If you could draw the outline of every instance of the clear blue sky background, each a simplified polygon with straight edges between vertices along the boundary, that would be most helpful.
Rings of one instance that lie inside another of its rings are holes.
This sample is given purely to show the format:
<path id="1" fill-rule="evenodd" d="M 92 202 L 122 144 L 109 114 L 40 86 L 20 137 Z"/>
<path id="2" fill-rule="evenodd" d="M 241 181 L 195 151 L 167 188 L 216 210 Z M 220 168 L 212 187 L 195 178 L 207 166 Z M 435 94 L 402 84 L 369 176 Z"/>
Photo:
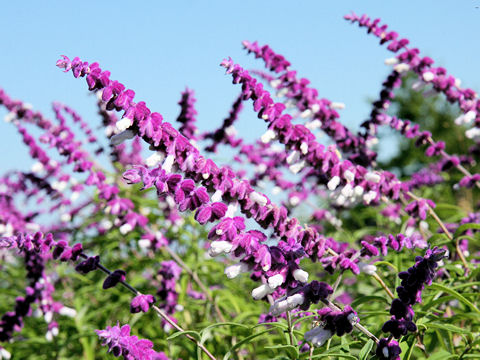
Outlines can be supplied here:
<path id="1" fill-rule="evenodd" d="M 11 96 L 32 104 L 51 117 L 50 102 L 56 100 L 69 104 L 93 124 L 98 124 L 93 97 L 88 96 L 84 80 L 78 80 L 56 68 L 55 63 L 61 53 L 71 57 L 79 56 L 86 61 L 98 61 L 103 68 L 111 71 L 113 79 L 117 79 L 136 91 L 136 101 L 144 100 L 150 108 L 163 114 L 165 119 L 173 122 L 179 111 L 177 102 L 185 85 L 196 91 L 199 126 L 203 130 L 215 128 L 227 113 L 239 90 L 218 64 L 227 55 L 249 68 L 263 65 L 244 52 L 240 42 L 245 39 L 267 43 L 288 59 L 301 76 L 309 78 L 322 97 L 346 103 L 347 107 L 342 113 L 343 122 L 354 129 L 367 117 L 369 110 L 367 99 L 377 96 L 382 81 L 389 71 L 382 61 L 392 55 L 372 36 L 343 20 L 343 16 L 351 11 L 381 18 L 402 36 L 409 38 L 412 44 L 462 80 L 465 86 L 480 89 L 479 55 L 480 15 L 480 0 L 365 1 L 195 1 L 179 0 L 175 1 L 90 1 L 73 2 L 61 1 L 2 1 L 0 9 L 0 84 Z M 27 152 L 13 126 L 1 121 L 0 172 L 15 168 L 27 169 L 30 165 Z M 241 132 L 259 135 L 265 131 L 265 124 L 251 115 L 251 104 L 238 127 Z M 2 119 L 5 112 L 0 108 Z"/>

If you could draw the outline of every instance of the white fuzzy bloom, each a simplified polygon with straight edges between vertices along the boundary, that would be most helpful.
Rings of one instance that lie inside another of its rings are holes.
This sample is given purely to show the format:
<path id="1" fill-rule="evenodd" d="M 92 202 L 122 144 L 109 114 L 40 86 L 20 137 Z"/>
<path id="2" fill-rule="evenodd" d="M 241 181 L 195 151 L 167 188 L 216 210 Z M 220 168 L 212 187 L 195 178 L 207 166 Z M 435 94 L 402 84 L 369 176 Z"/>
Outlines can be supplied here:
<path id="1" fill-rule="evenodd" d="M 53 319 L 53 312 L 51 311 L 47 311 L 44 315 L 44 319 L 46 323 L 50 323 Z"/>
<path id="2" fill-rule="evenodd" d="M 37 174 L 43 171 L 44 167 L 42 163 L 40 162 L 36 162 L 32 165 L 31 170 L 32 172 Z"/>
<path id="3" fill-rule="evenodd" d="M 111 228 L 113 225 L 111 221 L 106 219 L 103 219 L 100 223 L 99 225 L 104 229 L 107 230 L 111 229 Z"/>
<path id="4" fill-rule="evenodd" d="M 268 129 L 261 137 L 261 141 L 264 143 L 268 143 L 276 138 L 276 135 L 274 131 L 270 129 Z"/>
<path id="5" fill-rule="evenodd" d="M 64 181 L 54 181 L 51 186 L 54 189 L 60 192 L 62 192 L 67 187 L 68 183 Z"/>
<path id="6" fill-rule="evenodd" d="M 363 195 L 363 199 L 366 204 L 368 204 L 373 200 L 376 198 L 377 193 L 375 191 L 371 190 L 366 194 Z"/>
<path id="7" fill-rule="evenodd" d="M 59 310 L 59 314 L 65 316 L 73 318 L 74 317 L 78 314 L 77 313 L 75 309 L 65 306 L 64 306 Z"/>
<path id="8" fill-rule="evenodd" d="M 419 228 L 423 231 L 428 231 L 429 227 L 428 223 L 424 221 L 420 221 L 419 226 Z"/>
<path id="9" fill-rule="evenodd" d="M 480 136 L 480 128 L 471 128 L 465 132 L 466 137 L 470 139 L 472 139 L 476 138 Z"/>
<path id="10" fill-rule="evenodd" d="M 321 346 L 334 335 L 333 334 L 330 330 L 327 330 L 319 326 L 312 329 L 306 332 L 304 335 L 305 340 L 311 342 L 314 346 L 319 347 Z"/>
<path id="11" fill-rule="evenodd" d="M 300 202 L 300 198 L 297 196 L 292 196 L 289 200 L 290 205 L 295 206 L 297 206 Z"/>
<path id="12" fill-rule="evenodd" d="M 464 114 L 463 121 L 464 124 L 468 124 L 472 123 L 475 119 L 477 115 L 477 113 L 475 111 L 471 110 Z"/>
<path id="13" fill-rule="evenodd" d="M 174 162 L 174 156 L 170 154 L 169 154 L 164 161 L 162 165 L 162 169 L 166 171 L 165 172 L 169 173 L 172 171 L 172 167 Z"/>
<path id="14" fill-rule="evenodd" d="M 394 66 L 394 70 L 398 72 L 398 73 L 402 73 L 407 71 L 411 68 L 410 67 L 408 64 L 404 63 L 401 63 Z"/>
<path id="15" fill-rule="evenodd" d="M 122 235 L 126 235 L 128 233 L 133 230 L 133 227 L 128 223 L 127 223 L 120 226 L 119 230 Z"/>
<path id="16" fill-rule="evenodd" d="M 119 131 L 121 132 L 126 130 L 128 128 L 133 124 L 133 120 L 126 117 L 125 117 L 118 121 L 117 121 L 115 125 L 118 130 Z"/>
<path id="17" fill-rule="evenodd" d="M 146 239 L 139 239 L 137 243 L 140 248 L 145 250 L 149 248 L 150 248 L 151 242 L 150 240 Z"/>
<path id="18" fill-rule="evenodd" d="M 305 166 L 306 164 L 304 160 L 301 161 L 296 163 L 289 166 L 289 170 L 294 174 L 296 174 L 302 170 Z"/>
<path id="19" fill-rule="evenodd" d="M 135 134 L 130 130 L 126 130 L 122 132 L 111 137 L 110 139 L 110 143 L 114 146 L 116 146 L 122 143 L 126 140 L 134 138 Z"/>
<path id="20" fill-rule="evenodd" d="M 272 193 L 275 195 L 279 194 L 282 190 L 281 187 L 277 186 L 275 186 L 274 188 L 273 186 Z"/>
<path id="21" fill-rule="evenodd" d="M 457 78 L 455 79 L 455 83 L 454 83 L 457 88 L 459 88 L 461 85 L 461 79 Z"/>
<path id="22" fill-rule="evenodd" d="M 358 266 L 360 270 L 360 271 L 368 275 L 373 275 L 377 270 L 376 266 L 374 265 L 367 264 L 359 261 Z"/>
<path id="23" fill-rule="evenodd" d="M 238 206 L 238 202 L 234 202 L 236 203 L 230 203 L 227 208 L 227 212 L 225 213 L 225 217 L 229 217 L 232 218 L 234 217 L 236 212 L 237 212 Z M 218 235 L 218 231 L 217 229 L 217 233 Z"/>
<path id="24" fill-rule="evenodd" d="M 384 347 L 382 350 L 383 355 L 385 358 L 389 358 L 389 354 L 388 347 Z"/>
<path id="25" fill-rule="evenodd" d="M 398 62 L 399 62 L 397 58 L 393 57 L 392 58 L 388 58 L 384 60 L 385 65 L 389 66 L 398 64 Z"/>
<path id="26" fill-rule="evenodd" d="M 237 131 L 235 127 L 233 126 L 235 125 L 231 125 L 226 128 L 225 129 L 225 134 L 229 136 L 235 136 L 237 133 Z"/>
<path id="27" fill-rule="evenodd" d="M 80 194 L 79 192 L 75 191 L 71 193 L 70 199 L 73 203 L 74 202 L 79 198 Z"/>
<path id="28" fill-rule="evenodd" d="M 434 80 L 435 76 L 436 75 L 429 71 L 428 71 L 424 73 L 423 73 L 422 77 L 425 82 L 429 82 L 433 80 Z"/>
<path id="29" fill-rule="evenodd" d="M 156 152 L 146 158 L 145 163 L 148 167 L 154 167 L 156 166 L 164 160 L 164 154 L 160 152 Z"/>
<path id="30" fill-rule="evenodd" d="M 354 190 L 355 196 L 359 197 L 360 196 L 364 193 L 364 188 L 362 186 L 358 185 L 356 186 L 355 186 Z"/>
<path id="31" fill-rule="evenodd" d="M 236 277 L 240 274 L 246 272 L 248 272 L 249 268 L 249 267 L 246 263 L 240 262 L 241 263 L 234 264 L 230 266 L 226 267 L 224 272 L 226 276 L 230 279 L 232 279 Z"/>
<path id="32" fill-rule="evenodd" d="M 4 360 L 3 359 L 7 360 L 11 359 L 11 354 L 5 349 L 1 347 L 0 348 L 0 359 Z"/>
<path id="33" fill-rule="evenodd" d="M 16 119 L 16 113 L 14 112 L 10 112 L 6 114 L 4 118 L 4 121 L 8 123 L 14 121 L 12 120 Z"/>
<path id="34" fill-rule="evenodd" d="M 286 298 L 282 298 L 277 300 L 270 308 L 270 312 L 273 316 L 277 316 L 286 311 L 292 310 L 304 302 L 304 298 L 303 294 L 298 293 L 293 295 Z"/>
<path id="35" fill-rule="evenodd" d="M 294 269 L 293 275 L 294 279 L 300 282 L 305 283 L 308 281 L 309 274 L 305 271 L 301 269 L 296 269 L 295 271 Z"/>
<path id="36" fill-rule="evenodd" d="M 320 111 L 320 105 L 317 103 L 316 103 L 312 105 L 311 108 L 311 109 L 313 113 L 318 113 L 316 112 Z"/>
<path id="37" fill-rule="evenodd" d="M 232 244 L 226 241 L 222 240 L 218 241 L 214 241 L 212 242 L 208 251 L 209 255 L 213 257 L 217 256 L 223 253 L 229 253 L 231 250 L 233 246 Z"/>
<path id="38" fill-rule="evenodd" d="M 220 190 L 216 190 L 216 192 L 212 195 L 211 200 L 211 202 L 220 202 L 222 199 L 223 192 Z"/>
<path id="39" fill-rule="evenodd" d="M 292 151 L 286 159 L 287 164 L 291 164 L 296 162 L 300 157 L 300 155 L 299 151 L 295 150 L 293 151 Z"/>
<path id="40" fill-rule="evenodd" d="M 284 88 L 280 89 L 279 91 L 277 91 L 276 95 L 277 97 L 281 97 L 285 96 L 288 92 L 288 88 Z"/>
<path id="41" fill-rule="evenodd" d="M 346 201 L 346 197 L 344 195 L 340 194 L 336 197 L 335 201 L 338 206 L 342 206 L 344 205 Z"/>
<path id="42" fill-rule="evenodd" d="M 314 130 L 320 128 L 322 126 L 322 122 L 320 120 L 316 119 L 313 119 L 315 120 L 305 123 L 305 127 L 310 130 Z"/>
<path id="43" fill-rule="evenodd" d="M 340 182 L 340 178 L 338 176 L 334 176 L 327 184 L 328 189 L 332 191 L 336 189 Z"/>
<path id="44" fill-rule="evenodd" d="M 375 183 L 379 183 L 381 179 L 381 176 L 379 174 L 370 172 L 367 172 L 365 175 L 365 180 Z"/>
<path id="45" fill-rule="evenodd" d="M 308 144 L 304 142 L 302 142 L 300 146 L 300 150 L 303 155 L 306 155 L 308 152 Z"/>
<path id="46" fill-rule="evenodd" d="M 348 183 L 342 188 L 341 193 L 342 195 L 347 198 L 352 197 L 353 193 L 354 195 L 354 190 L 350 184 Z"/>
<path id="47" fill-rule="evenodd" d="M 267 284 L 263 284 L 258 287 L 254 289 L 253 289 L 251 294 L 252 296 L 255 300 L 259 300 L 266 296 L 267 295 L 272 294 L 274 290 L 270 288 L 271 287 Z"/>
<path id="48" fill-rule="evenodd" d="M 254 191 L 249 194 L 249 196 L 250 200 L 260 205 L 260 206 L 264 206 L 267 204 L 268 200 L 265 196 L 262 195 L 255 191 Z"/>
<path id="49" fill-rule="evenodd" d="M 71 215 L 69 213 L 65 213 L 60 216 L 60 220 L 63 222 L 69 222 L 71 219 Z"/>
<path id="50" fill-rule="evenodd" d="M 267 169 L 267 165 L 263 163 L 260 164 L 255 167 L 255 171 L 258 173 L 264 173 Z"/>
<path id="51" fill-rule="evenodd" d="M 311 109 L 307 109 L 303 111 L 300 115 L 301 118 L 306 118 L 310 117 L 313 113 Z"/>
<path id="52" fill-rule="evenodd" d="M 284 281 L 284 277 L 281 274 L 277 274 L 269 278 L 268 279 L 268 284 L 270 288 L 274 289 L 281 285 Z"/>
<path id="53" fill-rule="evenodd" d="M 331 108 L 340 110 L 345 109 L 346 105 L 344 103 L 340 102 L 332 102 L 330 105 Z"/>
<path id="54" fill-rule="evenodd" d="M 344 178 L 348 181 L 346 182 L 350 182 L 354 181 L 355 177 L 354 172 L 353 174 L 350 170 L 346 170 L 343 175 L 344 175 Z"/>
<path id="55" fill-rule="evenodd" d="M 275 79 L 271 81 L 270 82 L 270 86 L 275 89 L 279 87 L 282 82 L 280 79 Z"/>

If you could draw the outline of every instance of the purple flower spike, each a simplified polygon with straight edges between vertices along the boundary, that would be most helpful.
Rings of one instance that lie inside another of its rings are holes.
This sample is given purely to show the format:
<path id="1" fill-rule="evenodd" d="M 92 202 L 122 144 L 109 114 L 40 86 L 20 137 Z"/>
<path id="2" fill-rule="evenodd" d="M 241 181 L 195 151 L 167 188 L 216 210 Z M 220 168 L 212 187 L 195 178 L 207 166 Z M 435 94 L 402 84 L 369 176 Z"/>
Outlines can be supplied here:
<path id="1" fill-rule="evenodd" d="M 109 352 L 112 352 L 115 357 L 122 355 L 124 359 L 129 360 L 139 359 L 146 360 L 169 360 L 164 353 L 153 350 L 153 344 L 150 340 L 144 339 L 140 339 L 136 336 L 130 334 L 130 327 L 128 324 L 124 325 L 120 328 L 118 322 L 117 325 L 113 327 L 107 326 L 106 330 L 96 330 L 97 334 L 102 341 L 102 345 L 109 347 Z"/>
<path id="2" fill-rule="evenodd" d="M 107 289 L 115 286 L 120 282 L 125 280 L 125 275 L 126 275 L 125 271 L 121 270 L 115 270 L 106 278 L 103 284 L 103 289 Z"/>
<path id="3" fill-rule="evenodd" d="M 75 269 L 78 272 L 85 274 L 89 273 L 91 271 L 95 270 L 100 262 L 100 259 L 98 255 L 97 256 L 91 257 L 83 261 L 76 266 Z"/>
<path id="4" fill-rule="evenodd" d="M 131 301 L 130 308 L 131 313 L 137 313 L 141 311 L 144 312 L 148 312 L 150 306 L 156 302 L 156 299 L 151 295 L 144 295 L 142 294 L 137 296 Z"/>

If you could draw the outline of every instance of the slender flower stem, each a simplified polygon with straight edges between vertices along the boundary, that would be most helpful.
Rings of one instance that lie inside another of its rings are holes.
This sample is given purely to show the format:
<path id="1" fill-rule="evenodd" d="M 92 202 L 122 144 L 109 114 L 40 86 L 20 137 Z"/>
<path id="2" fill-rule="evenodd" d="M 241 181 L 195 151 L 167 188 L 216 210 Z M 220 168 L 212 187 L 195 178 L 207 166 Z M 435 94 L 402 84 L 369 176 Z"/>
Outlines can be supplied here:
<path id="1" fill-rule="evenodd" d="M 393 293 L 388 287 L 378 274 L 375 271 L 372 275 L 374 278 L 381 286 L 387 293 L 391 299 L 394 299 L 395 297 Z"/>
<path id="2" fill-rule="evenodd" d="M 345 272 L 341 271 L 335 282 L 332 287 L 333 291 L 327 298 L 330 300 L 334 298 L 333 297 L 342 279 L 343 275 L 343 273 Z"/>
<path id="3" fill-rule="evenodd" d="M 452 243 L 454 240 L 453 236 L 446 227 L 445 225 L 436 213 L 431 207 L 428 208 L 429 213 L 434 219 L 438 224 L 447 237 Z M 464 269 L 465 275 L 468 275 L 470 271 L 468 265 L 467 261 L 459 245 L 459 241 L 457 241 L 456 244 L 456 250 L 462 262 Z M 420 200 L 417 196 L 410 192 L 407 192 L 407 195 L 411 197 L 416 200 Z"/>
<path id="4" fill-rule="evenodd" d="M 286 314 L 287 314 L 287 318 L 288 330 L 289 335 L 290 345 L 295 346 L 293 331 L 291 315 L 290 311 L 287 311 Z"/>
<path id="5" fill-rule="evenodd" d="M 220 321 L 224 322 L 226 321 L 217 304 L 214 300 L 209 291 L 200 279 L 197 273 L 188 267 L 178 255 L 167 246 L 164 247 L 169 254 L 175 261 L 181 267 L 189 274 L 205 295 L 209 301 L 209 302 L 213 304 L 216 313 Z"/>
<path id="6" fill-rule="evenodd" d="M 178 331 L 184 332 L 185 330 L 169 318 L 170 317 L 159 308 L 155 304 L 150 307 L 155 310 L 156 313 Z M 203 344 L 199 342 L 193 337 L 187 334 L 184 334 L 189 340 L 193 342 L 212 360 L 217 360 L 206 348 Z M 131 285 L 124 281 L 120 280 L 121 284 L 136 296 L 143 294 L 137 290 Z M 100 270 L 108 275 L 110 275 L 112 272 L 101 264 L 96 265 Z M 88 256 L 83 253 L 79 256 L 85 259 L 88 259 Z"/>

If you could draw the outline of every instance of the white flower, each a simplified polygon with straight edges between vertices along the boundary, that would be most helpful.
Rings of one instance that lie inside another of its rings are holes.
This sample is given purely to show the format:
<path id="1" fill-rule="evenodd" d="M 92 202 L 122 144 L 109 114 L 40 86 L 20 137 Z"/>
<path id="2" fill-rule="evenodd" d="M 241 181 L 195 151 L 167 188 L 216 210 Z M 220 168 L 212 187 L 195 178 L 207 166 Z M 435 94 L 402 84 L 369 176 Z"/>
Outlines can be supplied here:
<path id="1" fill-rule="evenodd" d="M 125 117 L 118 121 L 117 121 L 115 125 L 117 129 L 121 132 L 126 130 L 128 128 L 133 124 L 133 120 L 126 117 Z"/>
<path id="2" fill-rule="evenodd" d="M 163 161 L 164 157 L 163 153 L 159 152 L 156 152 L 151 155 L 145 160 L 145 164 L 149 167 L 153 167 L 158 165 L 159 163 Z"/>
<path id="3" fill-rule="evenodd" d="M 249 194 L 249 196 L 250 200 L 260 205 L 260 206 L 264 206 L 267 204 L 268 200 L 265 196 L 262 195 L 255 191 L 254 191 Z"/>
<path id="4" fill-rule="evenodd" d="M 330 105 L 330 107 L 334 109 L 338 109 L 341 110 L 345 108 L 345 104 L 341 102 L 332 102 Z"/>
<path id="5" fill-rule="evenodd" d="M 336 189 L 340 182 L 340 178 L 337 176 L 333 176 L 327 184 L 328 189 L 332 191 Z"/>
<path id="6" fill-rule="evenodd" d="M 241 262 L 227 267 L 224 272 L 226 276 L 230 279 L 232 279 L 236 277 L 240 274 L 249 271 L 249 266 L 245 263 Z"/>
<path id="7" fill-rule="evenodd" d="M 344 175 L 344 178 L 348 181 L 346 182 L 351 182 L 355 179 L 355 175 L 350 170 L 346 170 L 343 175 Z"/>
<path id="8" fill-rule="evenodd" d="M 293 164 L 289 166 L 289 170 L 293 173 L 296 174 L 304 168 L 306 163 L 305 162 L 304 160 L 301 161 L 295 164 Z"/>
<path id="9" fill-rule="evenodd" d="M 428 71 L 424 73 L 423 73 L 422 77 L 425 82 L 429 82 L 433 80 L 435 77 L 435 76 L 432 72 Z"/>
<path id="10" fill-rule="evenodd" d="M 222 240 L 220 241 L 213 241 L 208 251 L 209 255 L 213 257 L 220 255 L 222 253 L 229 253 L 231 250 L 233 246 L 232 244 L 226 241 Z"/>
<path id="11" fill-rule="evenodd" d="M 264 143 L 268 143 L 276 138 L 276 135 L 274 131 L 270 129 L 268 129 L 261 137 L 261 141 Z"/>
<path id="12" fill-rule="evenodd" d="M 410 67 L 408 64 L 404 63 L 401 63 L 394 66 L 394 70 L 398 72 L 398 73 L 402 73 L 407 71 L 411 68 Z"/>
<path id="13" fill-rule="evenodd" d="M 281 285 L 284 281 L 284 277 L 281 274 L 277 274 L 269 278 L 268 279 L 268 284 L 270 288 L 274 289 Z"/>
<path id="14" fill-rule="evenodd" d="M 0 359 L 10 360 L 9 359 L 11 358 L 11 354 L 5 349 L 1 347 L 0 348 Z"/>
<path id="15" fill-rule="evenodd" d="M 377 269 L 375 265 L 367 264 L 359 261 L 358 266 L 360 270 L 360 271 L 368 275 L 373 275 L 376 271 Z"/>
<path id="16" fill-rule="evenodd" d="M 379 183 L 381 179 L 381 176 L 379 174 L 371 172 L 367 172 L 365 175 L 365 180 L 375 183 Z"/>
<path id="17" fill-rule="evenodd" d="M 300 282 L 305 283 L 308 281 L 309 274 L 305 271 L 301 269 L 297 269 L 293 271 L 293 276 L 295 279 L 296 280 Z"/>
<path id="18" fill-rule="evenodd" d="M 252 296 L 255 300 L 259 300 L 266 296 L 266 295 L 271 294 L 274 290 L 273 288 L 272 290 L 268 284 L 263 284 L 258 287 L 254 289 L 253 289 L 251 294 Z"/>
<path id="19" fill-rule="evenodd" d="M 391 58 L 389 58 L 385 59 L 384 63 L 389 66 L 391 65 L 395 65 L 399 62 L 397 58 L 393 57 Z"/>
<path id="20" fill-rule="evenodd" d="M 75 317 L 77 314 L 76 310 L 72 308 L 65 306 L 64 306 L 59 310 L 59 314 L 62 315 L 69 317 Z"/>
<path id="21" fill-rule="evenodd" d="M 172 171 L 172 167 L 174 162 L 174 156 L 170 154 L 166 157 L 166 158 L 163 164 L 162 165 L 162 169 L 166 171 L 165 172 L 169 173 Z"/>
<path id="22" fill-rule="evenodd" d="M 304 337 L 306 341 L 307 341 L 311 342 L 314 346 L 318 347 L 322 346 L 325 342 L 333 336 L 333 333 L 329 330 L 327 330 L 319 326 L 312 329 L 305 333 Z"/>

